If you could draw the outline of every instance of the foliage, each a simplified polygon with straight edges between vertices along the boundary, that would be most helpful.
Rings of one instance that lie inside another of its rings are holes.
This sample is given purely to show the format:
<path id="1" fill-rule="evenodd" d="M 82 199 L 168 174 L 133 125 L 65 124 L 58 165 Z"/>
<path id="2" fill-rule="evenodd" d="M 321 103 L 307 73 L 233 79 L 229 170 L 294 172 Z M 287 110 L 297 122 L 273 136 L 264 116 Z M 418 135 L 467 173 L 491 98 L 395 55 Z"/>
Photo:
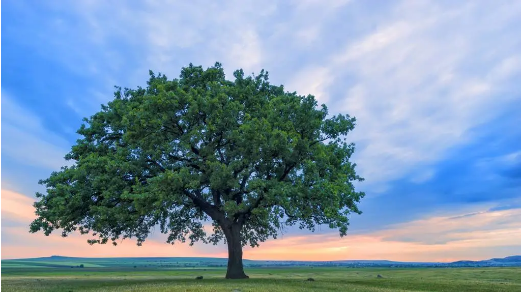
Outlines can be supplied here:
<path id="1" fill-rule="evenodd" d="M 88 242 L 104 244 L 110 241 L 116 246 L 116 240 L 134 237 L 140 246 L 155 225 L 159 225 L 161 232 L 168 235 L 167 242 L 182 241 L 216 243 L 224 239 L 224 227 L 235 225 L 241 226 L 242 245 L 256 246 L 271 236 L 275 238 L 283 225 L 295 225 L 312 230 L 321 223 L 339 229 L 341 236 L 346 235 L 349 213 L 360 213 L 356 205 L 365 193 L 355 191 L 352 182 L 361 180 L 349 159 L 354 151 L 354 144 L 344 142 L 344 137 L 355 127 L 355 119 L 345 114 L 329 118 L 326 105 L 319 107 L 313 95 L 303 96 L 284 91 L 283 86 L 273 86 L 268 81 L 268 73 L 262 70 L 259 75 L 245 77 L 242 69 L 234 72 L 234 81 L 228 81 L 220 64 L 205 70 L 192 64 L 182 70 L 179 79 L 168 80 L 165 75 L 151 73 L 146 88 L 128 89 L 117 88 L 114 100 L 103 106 L 101 111 L 87 119 L 78 131 L 81 137 L 65 157 L 74 163 L 39 182 L 46 186 L 47 193 L 37 193 L 36 212 L 38 218 L 31 223 L 30 232 L 42 230 L 47 235 L 60 228 L 64 237 L 75 230 L 97 236 Z M 202 225 L 208 221 L 213 223 L 213 234 L 207 235 Z"/>

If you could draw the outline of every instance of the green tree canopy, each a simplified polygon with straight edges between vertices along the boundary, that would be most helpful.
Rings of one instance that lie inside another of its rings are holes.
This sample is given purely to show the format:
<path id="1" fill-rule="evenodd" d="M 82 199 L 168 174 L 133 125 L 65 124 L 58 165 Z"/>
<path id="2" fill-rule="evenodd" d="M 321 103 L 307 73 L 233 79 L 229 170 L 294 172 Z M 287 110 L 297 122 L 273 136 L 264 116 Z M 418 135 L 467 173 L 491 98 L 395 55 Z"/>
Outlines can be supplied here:
<path id="1" fill-rule="evenodd" d="M 346 235 L 350 213 L 361 213 L 356 205 L 365 194 L 354 190 L 353 181 L 364 180 L 355 173 L 355 165 L 349 161 L 355 146 L 345 142 L 344 137 L 355 127 L 355 119 L 346 114 L 329 117 L 326 105 L 319 106 L 312 95 L 304 96 L 284 91 L 283 86 L 270 85 L 267 72 L 262 70 L 258 76 L 245 77 L 242 69 L 234 72 L 234 81 L 226 80 L 221 64 L 205 69 L 191 64 L 182 70 L 179 79 L 170 80 L 164 75 L 151 73 L 146 88 L 128 89 L 117 88 L 115 98 L 85 122 L 78 131 L 81 136 L 65 158 L 74 162 L 71 166 L 62 168 L 40 183 L 46 186 L 46 193 L 37 193 L 36 212 L 38 217 L 31 223 L 30 232 L 42 231 L 48 236 L 54 229 L 61 229 L 64 236 L 74 231 L 94 236 L 88 243 L 104 244 L 110 241 L 115 245 L 117 239 L 134 238 L 140 246 L 146 239 L 153 227 L 159 225 L 161 232 L 167 234 L 167 243 L 201 241 L 215 244 L 226 239 L 229 250 L 228 278 L 245 278 L 242 262 L 242 247 L 246 245 L 256 246 L 270 237 L 276 238 L 279 230 L 285 225 L 294 225 L 314 231 L 316 225 L 326 224 L 339 230 L 341 236 Z M 213 224 L 213 232 L 207 235 L 202 227 L 205 222 Z"/>

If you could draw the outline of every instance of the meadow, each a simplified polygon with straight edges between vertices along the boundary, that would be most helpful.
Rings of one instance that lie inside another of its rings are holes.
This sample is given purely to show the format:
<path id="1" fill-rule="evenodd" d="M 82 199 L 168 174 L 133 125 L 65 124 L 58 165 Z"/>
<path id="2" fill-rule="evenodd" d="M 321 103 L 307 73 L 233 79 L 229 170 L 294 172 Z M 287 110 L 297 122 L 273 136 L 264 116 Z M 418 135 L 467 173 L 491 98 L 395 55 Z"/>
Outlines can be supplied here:
<path id="1" fill-rule="evenodd" d="M 63 291 L 67 292 L 82 291 L 208 291 L 342 291 L 346 292 L 369 291 L 504 291 L 521 292 L 521 267 L 494 268 L 490 267 L 476 268 L 372 268 L 318 267 L 261 268 L 246 268 L 246 272 L 251 278 L 244 280 L 224 280 L 225 267 L 199 267 L 193 262 L 176 262 L 177 267 L 149 262 L 127 262 L 116 265 L 113 260 L 90 262 L 86 259 L 82 259 L 82 268 L 77 261 L 64 259 L 61 263 L 50 261 L 2 261 L 1 290 L 6 292 L 13 291 Z M 204 276 L 201 280 L 194 279 L 198 276 Z M 311 277 L 315 281 L 306 281 Z"/>

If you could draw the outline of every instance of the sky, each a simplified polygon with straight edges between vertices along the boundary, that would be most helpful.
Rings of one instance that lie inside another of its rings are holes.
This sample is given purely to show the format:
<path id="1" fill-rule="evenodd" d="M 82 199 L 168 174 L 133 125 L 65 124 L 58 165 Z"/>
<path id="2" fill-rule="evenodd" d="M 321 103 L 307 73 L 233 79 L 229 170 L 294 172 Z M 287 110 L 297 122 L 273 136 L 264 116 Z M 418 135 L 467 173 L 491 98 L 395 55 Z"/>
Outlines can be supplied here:
<path id="1" fill-rule="evenodd" d="M 117 245 L 88 245 L 85 237 L 75 234 L 63 239 L 58 232 L 48 236 L 29 233 L 29 223 L 35 218 L 33 206 L 35 192 L 45 191 L 37 182 L 68 163 L 63 158 L 77 139 L 82 118 L 91 116 L 112 99 L 115 85 L 132 88 L 145 85 L 149 70 L 166 74 L 168 78 L 177 78 L 181 68 L 191 63 L 208 67 L 221 62 L 230 80 L 234 70 L 241 68 L 247 73 L 258 73 L 262 69 L 269 71 L 270 82 L 302 95 L 313 94 L 319 102 L 327 105 L 331 114 L 348 114 L 357 118 L 357 127 L 346 138 L 357 145 L 352 160 L 365 181 L 355 186 L 367 195 L 360 203 L 361 215 L 352 215 L 348 235 L 340 239 L 338 231 L 322 227 L 313 233 L 289 226 L 276 240 L 268 240 L 256 248 L 244 247 L 244 258 L 267 260 L 311 260 L 386 259 L 400 261 L 432 261 L 477 260 L 521 254 L 521 4 L 518 0 L 451 1 L 306 0 L 282 1 L 271 0 L 257 1 L 42 1 L 4 0 L 1 7 L 1 259 L 62 255 L 82 257 L 177 256 L 227 257 L 227 246 L 166 244 L 167 236 L 154 231 L 141 248 L 129 239 Z"/>

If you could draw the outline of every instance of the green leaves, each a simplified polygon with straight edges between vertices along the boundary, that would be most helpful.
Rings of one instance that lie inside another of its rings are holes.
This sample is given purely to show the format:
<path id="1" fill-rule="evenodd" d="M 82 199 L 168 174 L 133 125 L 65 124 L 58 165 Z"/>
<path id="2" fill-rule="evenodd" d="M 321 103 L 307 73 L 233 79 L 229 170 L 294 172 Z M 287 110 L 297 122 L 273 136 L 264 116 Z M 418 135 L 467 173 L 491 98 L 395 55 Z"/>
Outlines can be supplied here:
<path id="1" fill-rule="evenodd" d="M 223 230 L 233 224 L 242 226 L 242 243 L 254 246 L 270 237 L 276 237 L 282 226 L 297 224 L 301 227 L 313 230 L 316 225 L 323 224 L 339 229 L 341 235 L 346 235 L 349 213 L 360 213 L 356 205 L 365 194 L 355 191 L 351 182 L 361 180 L 349 159 L 354 151 L 354 145 L 345 143 L 343 138 L 355 127 L 355 119 L 346 114 L 328 118 L 326 105 L 319 106 L 312 95 L 302 96 L 284 91 L 283 86 L 273 86 L 268 81 L 268 73 L 264 70 L 257 76 L 245 76 L 240 69 L 234 73 L 235 81 L 227 81 L 220 63 L 207 69 L 191 64 L 182 70 L 179 79 L 169 80 L 163 75 L 151 73 L 146 88 L 128 89 L 116 88 L 115 99 L 102 107 L 101 111 L 88 118 L 77 132 L 82 136 L 65 159 L 74 161 L 73 167 L 66 167 L 40 182 L 48 188 L 46 194 L 37 194 L 38 200 L 35 205 L 38 218 L 31 225 L 31 232 L 43 231 L 47 235 L 56 229 L 62 229 L 64 236 L 75 230 L 99 237 L 89 242 L 102 244 L 126 238 L 135 238 L 140 246 L 154 226 L 159 226 L 162 233 L 168 234 L 167 243 L 190 240 L 214 243 L 223 239 Z M 206 235 L 202 223 L 211 221 L 215 227 L 212 235 Z"/>

